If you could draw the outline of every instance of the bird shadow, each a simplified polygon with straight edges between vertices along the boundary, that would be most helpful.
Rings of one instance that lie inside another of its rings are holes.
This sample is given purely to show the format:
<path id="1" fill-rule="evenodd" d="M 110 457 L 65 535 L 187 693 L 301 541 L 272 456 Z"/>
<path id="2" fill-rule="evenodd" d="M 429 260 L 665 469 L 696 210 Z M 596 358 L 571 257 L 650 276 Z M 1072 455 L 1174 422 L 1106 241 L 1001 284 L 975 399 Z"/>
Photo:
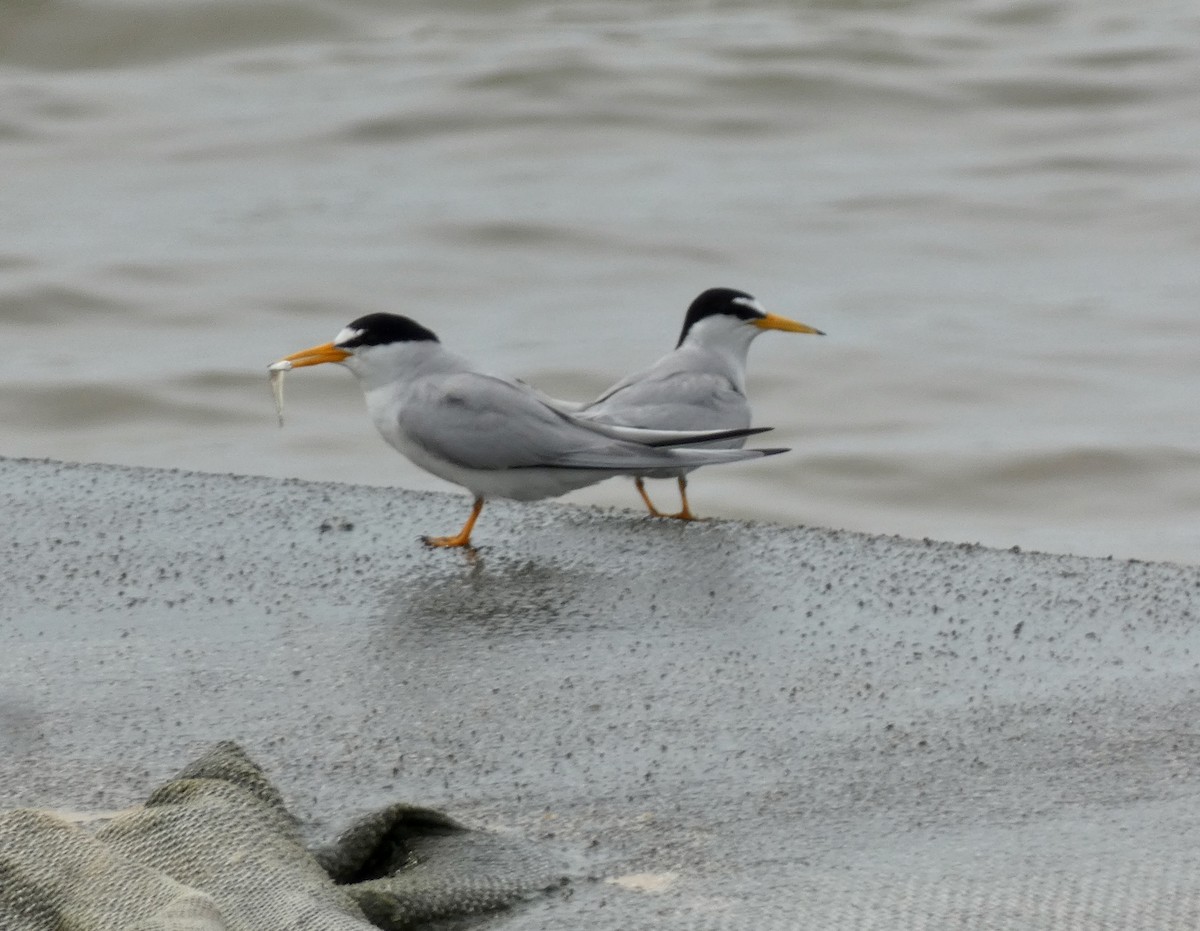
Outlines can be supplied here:
<path id="1" fill-rule="evenodd" d="M 608 582 L 606 575 L 588 567 L 545 558 L 496 557 L 476 551 L 461 565 L 449 570 L 439 567 L 425 572 L 411 573 L 395 583 L 385 594 L 383 615 L 389 626 L 401 626 L 411 632 L 426 631 L 441 636 L 453 630 L 496 636 L 523 635 L 588 625 L 592 612 L 589 594 Z"/>
<path id="2" fill-rule="evenodd" d="M 33 705 L 28 703 L 18 696 L 0 693 L 0 750 L 8 756 L 19 756 L 30 752 L 45 740 L 42 728 L 43 716 Z"/>

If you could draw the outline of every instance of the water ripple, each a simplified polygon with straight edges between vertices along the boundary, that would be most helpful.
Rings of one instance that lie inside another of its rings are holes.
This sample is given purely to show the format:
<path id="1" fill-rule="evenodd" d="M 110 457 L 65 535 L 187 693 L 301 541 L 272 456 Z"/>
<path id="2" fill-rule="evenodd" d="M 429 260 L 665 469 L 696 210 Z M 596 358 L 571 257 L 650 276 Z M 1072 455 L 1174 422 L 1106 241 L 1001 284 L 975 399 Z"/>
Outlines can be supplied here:
<path id="1" fill-rule="evenodd" d="M 74 0 L 46 0 L 35 4 L 7 4 L 0 8 L 0 60 L 30 68 L 57 70 L 126 67 L 243 48 L 355 34 L 354 19 L 340 12 L 333 4 L 295 3 L 282 0 L 191 0 L 187 2 L 151 2 L 99 3 Z"/>
<path id="2" fill-rule="evenodd" d="M 80 314 L 98 314 L 116 316 L 129 311 L 128 305 L 93 292 L 60 285 L 35 285 L 15 289 L 0 293 L 0 322 L 28 324 L 38 324 L 54 320 L 64 321 L 76 319 Z"/>
<path id="3" fill-rule="evenodd" d="M 175 400 L 167 396 L 162 389 L 151 386 L 138 388 L 102 382 L 91 382 L 57 386 L 6 386 L 0 401 L 0 418 L 24 423 L 29 430 L 48 433 L 85 429 L 93 432 L 107 425 L 138 425 L 169 424 L 175 427 L 191 424 L 211 428 L 215 426 L 262 422 L 266 418 L 257 412 L 249 412 L 215 398 L 211 403 L 194 400 Z M 263 391 L 259 377 L 259 391 Z"/>

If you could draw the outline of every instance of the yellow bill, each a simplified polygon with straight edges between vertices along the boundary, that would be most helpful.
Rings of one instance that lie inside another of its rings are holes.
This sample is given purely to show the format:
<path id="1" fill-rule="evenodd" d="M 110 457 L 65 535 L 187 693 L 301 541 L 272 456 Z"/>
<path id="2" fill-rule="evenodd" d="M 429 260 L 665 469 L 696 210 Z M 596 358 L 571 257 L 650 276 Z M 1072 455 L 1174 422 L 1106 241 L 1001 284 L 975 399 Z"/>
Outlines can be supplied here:
<path id="1" fill-rule="evenodd" d="M 754 325 L 761 329 L 820 335 L 825 335 L 822 330 L 773 314 L 767 314 L 765 317 L 753 320 Z"/>

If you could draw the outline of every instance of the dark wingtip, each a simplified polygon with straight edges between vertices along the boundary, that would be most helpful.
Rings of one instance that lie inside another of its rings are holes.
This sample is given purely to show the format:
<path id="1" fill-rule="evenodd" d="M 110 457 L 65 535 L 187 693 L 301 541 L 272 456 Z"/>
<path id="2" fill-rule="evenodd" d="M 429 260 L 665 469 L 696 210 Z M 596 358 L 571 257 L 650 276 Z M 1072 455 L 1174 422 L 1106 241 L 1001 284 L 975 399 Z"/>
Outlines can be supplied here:
<path id="1" fill-rule="evenodd" d="M 678 440 L 664 441 L 644 444 L 649 446 L 664 447 L 675 447 L 706 443 L 732 439 L 736 439 L 771 431 L 774 427 L 753 427 L 749 428 L 740 428 L 723 431 L 704 432 L 694 437 Z"/>

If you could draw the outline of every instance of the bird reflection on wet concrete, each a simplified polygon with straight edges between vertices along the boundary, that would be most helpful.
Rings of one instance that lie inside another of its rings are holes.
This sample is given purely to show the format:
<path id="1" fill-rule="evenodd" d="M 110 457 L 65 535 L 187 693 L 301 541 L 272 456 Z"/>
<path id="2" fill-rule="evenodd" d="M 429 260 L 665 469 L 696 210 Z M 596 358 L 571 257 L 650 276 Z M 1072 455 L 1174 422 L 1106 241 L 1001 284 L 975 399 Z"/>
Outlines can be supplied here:
<path id="1" fill-rule="evenodd" d="M 586 510 L 561 514 L 553 540 L 525 538 L 519 547 L 484 547 L 467 557 L 423 563 L 391 581 L 382 599 L 380 620 L 391 631 L 404 631 L 407 638 L 422 631 L 441 641 L 456 631 L 462 636 L 580 634 L 599 630 L 611 635 L 623 630 L 646 636 L 647 615 L 655 615 L 660 635 L 674 636 L 680 629 L 715 626 L 727 631 L 755 622 L 754 605 L 764 569 L 756 546 L 747 546 L 736 526 L 714 522 L 681 527 L 675 523 L 640 519 L 631 525 Z M 679 611 L 679 606 L 696 604 L 698 593 L 707 594 L 704 613 Z"/>
<path id="2" fill-rule="evenodd" d="M 587 567 L 551 559 L 496 556 L 475 551 L 466 561 L 450 569 L 439 568 L 417 577 L 410 575 L 398 581 L 389 592 L 385 617 L 407 628 L 424 629 L 441 635 L 450 629 L 471 630 L 487 634 L 513 634 L 544 633 L 551 630 L 587 626 L 595 617 L 595 605 L 587 596 L 614 581 L 609 574 Z"/>
<path id="3" fill-rule="evenodd" d="M 41 727 L 43 715 L 31 704 L 17 697 L 0 693 L 0 752 L 13 756 L 28 754 L 44 737 Z"/>

